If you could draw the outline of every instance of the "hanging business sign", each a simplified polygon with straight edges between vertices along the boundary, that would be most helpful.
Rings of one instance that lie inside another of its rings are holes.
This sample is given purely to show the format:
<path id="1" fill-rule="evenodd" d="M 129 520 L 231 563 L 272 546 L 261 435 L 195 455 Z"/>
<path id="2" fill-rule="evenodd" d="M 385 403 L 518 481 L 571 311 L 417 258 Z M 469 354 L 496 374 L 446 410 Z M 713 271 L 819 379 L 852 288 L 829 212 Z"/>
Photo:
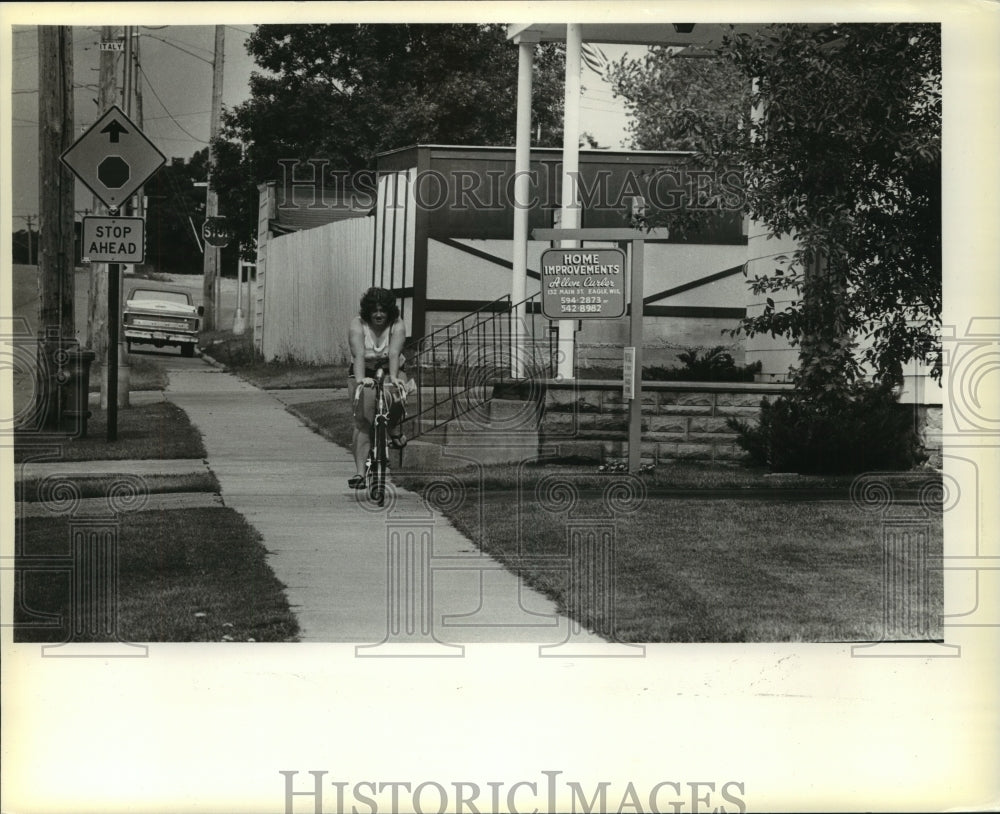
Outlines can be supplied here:
<path id="1" fill-rule="evenodd" d="M 626 264 L 625 254 L 621 249 L 552 249 L 542 252 L 540 277 L 542 314 L 549 319 L 583 319 L 588 318 L 615 319 L 623 317 L 626 311 L 625 294 Z"/>
<path id="2" fill-rule="evenodd" d="M 83 218 L 81 236 L 82 240 L 81 253 L 83 262 L 134 263 L 144 263 L 145 240 L 144 218 L 136 217 L 114 217 L 92 216 Z"/>

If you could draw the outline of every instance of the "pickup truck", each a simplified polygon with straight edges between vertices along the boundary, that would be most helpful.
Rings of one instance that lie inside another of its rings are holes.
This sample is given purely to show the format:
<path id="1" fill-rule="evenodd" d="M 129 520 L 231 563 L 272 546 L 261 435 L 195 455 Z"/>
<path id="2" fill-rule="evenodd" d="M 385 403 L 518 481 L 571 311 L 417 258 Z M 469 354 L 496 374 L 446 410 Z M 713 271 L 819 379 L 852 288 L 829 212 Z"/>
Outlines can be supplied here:
<path id="1" fill-rule="evenodd" d="M 148 343 L 158 347 L 173 345 L 179 347 L 183 356 L 192 357 L 197 344 L 199 327 L 204 310 L 203 306 L 194 306 L 189 292 L 181 288 L 157 287 L 142 285 L 132 289 L 125 303 L 123 311 L 123 337 L 129 351 L 134 343 Z"/>

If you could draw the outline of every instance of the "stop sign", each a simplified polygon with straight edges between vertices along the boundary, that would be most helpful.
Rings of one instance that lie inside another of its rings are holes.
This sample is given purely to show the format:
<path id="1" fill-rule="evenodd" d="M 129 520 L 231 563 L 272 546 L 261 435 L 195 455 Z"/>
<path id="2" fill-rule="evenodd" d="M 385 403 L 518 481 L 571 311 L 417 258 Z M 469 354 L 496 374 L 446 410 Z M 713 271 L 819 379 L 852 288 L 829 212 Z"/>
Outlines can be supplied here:
<path id="1" fill-rule="evenodd" d="M 229 243 L 231 239 L 227 219 L 223 216 L 214 216 L 206 219 L 203 225 L 202 234 L 207 243 L 213 246 L 221 248 L 226 247 Z"/>
<path id="2" fill-rule="evenodd" d="M 100 182 L 110 189 L 116 189 L 125 185 L 131 176 L 129 164 L 119 156 L 113 155 L 102 160 L 99 164 L 97 170 L 97 175 Z"/>

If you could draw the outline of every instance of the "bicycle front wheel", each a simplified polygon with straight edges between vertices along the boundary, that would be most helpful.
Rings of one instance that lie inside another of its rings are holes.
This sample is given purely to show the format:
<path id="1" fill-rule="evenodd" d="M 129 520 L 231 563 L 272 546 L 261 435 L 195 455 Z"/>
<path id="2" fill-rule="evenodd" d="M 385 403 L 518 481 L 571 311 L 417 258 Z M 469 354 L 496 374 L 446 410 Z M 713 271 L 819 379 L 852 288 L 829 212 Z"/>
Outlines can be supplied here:
<path id="1" fill-rule="evenodd" d="M 387 443 L 387 429 L 381 422 L 377 422 L 373 431 L 371 457 L 372 461 L 370 472 L 370 480 L 369 489 L 371 499 L 380 506 L 384 505 L 386 480 L 388 466 Z"/>

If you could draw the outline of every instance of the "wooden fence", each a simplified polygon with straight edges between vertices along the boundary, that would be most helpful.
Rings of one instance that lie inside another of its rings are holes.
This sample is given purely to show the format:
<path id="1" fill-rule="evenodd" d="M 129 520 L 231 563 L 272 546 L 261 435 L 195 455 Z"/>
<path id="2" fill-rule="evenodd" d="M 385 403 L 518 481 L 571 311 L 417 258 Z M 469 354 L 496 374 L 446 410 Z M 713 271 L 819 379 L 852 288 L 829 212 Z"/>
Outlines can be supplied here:
<path id="1" fill-rule="evenodd" d="M 261 350 L 266 360 L 293 360 L 309 363 L 344 363 L 350 359 L 347 337 L 349 320 L 357 313 L 360 296 L 370 284 L 374 233 L 373 218 L 364 217 L 345 220 L 269 239 L 267 247 Z"/>

